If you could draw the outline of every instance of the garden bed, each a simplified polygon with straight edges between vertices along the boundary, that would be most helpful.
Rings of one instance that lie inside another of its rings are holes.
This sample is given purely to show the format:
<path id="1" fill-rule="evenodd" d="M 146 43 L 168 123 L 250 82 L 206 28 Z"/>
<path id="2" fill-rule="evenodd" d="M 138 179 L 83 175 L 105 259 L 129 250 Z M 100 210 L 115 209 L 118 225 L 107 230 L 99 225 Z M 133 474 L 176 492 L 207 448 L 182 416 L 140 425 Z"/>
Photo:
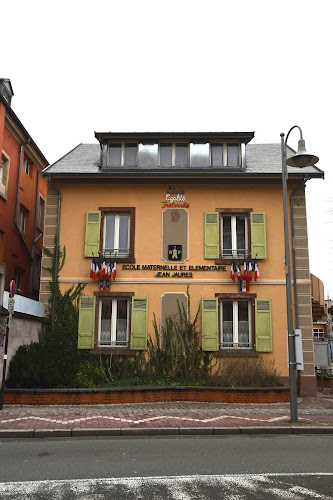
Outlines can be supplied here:
<path id="1" fill-rule="evenodd" d="M 210 387 L 154 387 L 98 389 L 6 389 L 4 396 L 4 404 L 37 405 L 78 405 L 101 404 L 138 403 L 154 402 L 181 401 L 204 402 L 239 403 L 276 403 L 289 401 L 289 388 L 284 386 L 271 388 L 232 388 Z"/>

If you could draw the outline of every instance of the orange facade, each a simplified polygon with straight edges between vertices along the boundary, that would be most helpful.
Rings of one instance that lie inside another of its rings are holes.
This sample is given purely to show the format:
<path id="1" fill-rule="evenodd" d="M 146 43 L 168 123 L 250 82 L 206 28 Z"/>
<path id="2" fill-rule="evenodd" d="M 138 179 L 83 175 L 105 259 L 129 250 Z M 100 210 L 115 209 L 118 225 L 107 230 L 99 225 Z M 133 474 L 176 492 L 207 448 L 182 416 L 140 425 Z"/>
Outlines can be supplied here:
<path id="1" fill-rule="evenodd" d="M 0 197 L 0 262 L 6 263 L 6 270 L 5 289 L 8 290 L 10 280 L 15 279 L 17 283 L 17 288 L 22 295 L 38 300 L 41 257 L 43 238 L 44 216 L 45 205 L 47 192 L 47 180 L 41 177 L 41 171 L 48 163 L 5 99 L 0 94 L 0 148 L 1 158 Z"/>

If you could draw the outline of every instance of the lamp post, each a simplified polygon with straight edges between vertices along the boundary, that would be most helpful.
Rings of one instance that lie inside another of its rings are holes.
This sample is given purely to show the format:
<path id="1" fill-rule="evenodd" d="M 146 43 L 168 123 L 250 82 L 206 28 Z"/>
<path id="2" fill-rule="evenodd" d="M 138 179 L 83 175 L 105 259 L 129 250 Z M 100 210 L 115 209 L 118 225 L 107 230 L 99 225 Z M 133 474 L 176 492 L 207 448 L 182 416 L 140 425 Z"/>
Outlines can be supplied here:
<path id="1" fill-rule="evenodd" d="M 301 129 L 297 124 L 289 130 L 284 140 L 284 133 L 280 133 L 281 139 L 282 171 L 283 205 L 284 221 L 285 255 L 286 288 L 287 304 L 287 326 L 289 361 L 289 378 L 290 400 L 290 407 L 291 423 L 298 423 L 297 397 L 296 374 L 296 362 L 295 339 L 293 324 L 293 315 L 292 292 L 291 280 L 290 257 L 289 229 L 288 214 L 287 189 L 288 172 L 287 165 L 300 168 L 312 166 L 319 161 L 318 157 L 307 153 L 305 147 L 305 143 Z M 294 128 L 298 128 L 300 133 L 300 139 L 298 142 L 298 150 L 296 154 L 287 159 L 287 142 L 291 132 Z"/>

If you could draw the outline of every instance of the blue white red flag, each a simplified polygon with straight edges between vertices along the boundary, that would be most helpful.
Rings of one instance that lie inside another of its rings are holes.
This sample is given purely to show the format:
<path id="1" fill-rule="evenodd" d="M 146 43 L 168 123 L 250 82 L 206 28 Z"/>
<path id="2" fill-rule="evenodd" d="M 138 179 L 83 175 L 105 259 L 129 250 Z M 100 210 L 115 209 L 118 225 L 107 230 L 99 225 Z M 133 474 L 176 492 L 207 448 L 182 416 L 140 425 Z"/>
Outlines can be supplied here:
<path id="1" fill-rule="evenodd" d="M 259 269 L 257 261 L 257 258 L 255 258 L 254 267 L 254 280 L 256 281 L 260 274 L 259 273 Z"/>
<path id="2" fill-rule="evenodd" d="M 100 280 L 101 278 L 101 269 L 100 258 L 98 258 L 98 260 L 96 264 L 95 273 L 95 278 L 96 280 Z"/>
<path id="3" fill-rule="evenodd" d="M 94 257 L 93 257 L 91 265 L 90 276 L 91 279 L 95 280 L 95 276 L 96 266 Z"/>
<path id="4" fill-rule="evenodd" d="M 107 271 L 107 265 L 105 259 L 105 257 L 102 264 L 101 273 L 101 279 L 104 279 L 105 275 L 106 277 Z"/>
<path id="5" fill-rule="evenodd" d="M 237 278 L 240 282 L 241 278 L 241 271 L 240 262 L 238 259 L 237 274 Z"/>
<path id="6" fill-rule="evenodd" d="M 106 276 L 109 281 L 111 280 L 111 275 L 112 273 L 110 259 L 107 264 L 107 274 Z"/>
<path id="7" fill-rule="evenodd" d="M 243 279 L 246 279 L 247 277 L 247 265 L 245 255 L 244 257 L 243 272 Z"/>
<path id="8" fill-rule="evenodd" d="M 116 261 L 114 261 L 112 269 L 112 274 L 114 281 L 116 278 Z"/>
<path id="9" fill-rule="evenodd" d="M 231 265 L 231 267 L 230 276 L 233 281 L 235 282 L 235 267 L 234 258 Z"/>
<path id="10" fill-rule="evenodd" d="M 249 258 L 248 271 L 248 276 L 249 280 L 252 280 L 253 273 L 252 272 L 252 263 L 251 258 Z"/>

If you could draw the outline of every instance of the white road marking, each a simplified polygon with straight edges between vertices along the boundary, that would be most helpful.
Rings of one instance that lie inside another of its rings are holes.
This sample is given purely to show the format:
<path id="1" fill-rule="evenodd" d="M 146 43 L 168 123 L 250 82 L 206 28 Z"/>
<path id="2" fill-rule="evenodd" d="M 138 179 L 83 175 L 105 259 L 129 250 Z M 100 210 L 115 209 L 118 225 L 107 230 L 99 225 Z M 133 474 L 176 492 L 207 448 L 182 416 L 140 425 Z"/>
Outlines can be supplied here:
<path id="1" fill-rule="evenodd" d="M 119 487 L 134 498 L 142 498 L 141 493 L 144 488 L 148 491 L 152 488 L 162 488 L 167 495 L 158 498 L 170 498 L 176 500 L 189 500 L 193 498 L 200 498 L 204 500 L 209 500 L 203 490 L 199 490 L 199 483 L 207 487 L 212 486 L 217 487 L 222 491 L 229 492 L 228 499 L 236 500 L 244 498 L 244 492 L 253 493 L 265 491 L 269 498 L 281 498 L 289 500 L 298 500 L 306 498 L 312 498 L 326 500 L 333 500 L 331 496 L 323 495 L 309 488 L 287 484 L 285 480 L 289 478 L 315 477 L 320 478 L 333 476 L 333 473 L 271 473 L 266 474 L 248 474 L 173 476 L 85 479 L 15 482 L 0 483 L 0 493 L 1 499 L 12 498 L 34 499 L 34 495 L 42 494 L 46 498 L 61 499 L 66 497 L 66 493 L 76 494 L 79 499 L 89 498 L 97 488 L 112 491 Z"/>

